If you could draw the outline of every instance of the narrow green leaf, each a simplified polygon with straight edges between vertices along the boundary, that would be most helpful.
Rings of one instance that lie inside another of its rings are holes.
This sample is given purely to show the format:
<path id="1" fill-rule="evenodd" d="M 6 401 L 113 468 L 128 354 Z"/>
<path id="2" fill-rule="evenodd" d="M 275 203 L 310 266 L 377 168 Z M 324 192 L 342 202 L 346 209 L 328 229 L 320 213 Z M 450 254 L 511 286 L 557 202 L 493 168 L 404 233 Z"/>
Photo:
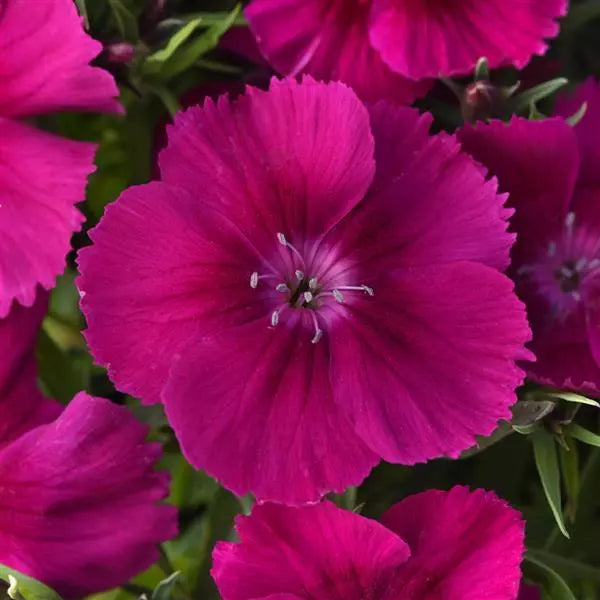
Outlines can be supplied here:
<path id="1" fill-rule="evenodd" d="M 205 54 L 217 46 L 222 36 L 233 24 L 241 9 L 241 5 L 237 5 L 227 16 L 224 20 L 209 27 L 198 37 L 184 44 L 179 44 L 177 48 L 167 60 L 163 61 L 160 67 L 160 75 L 164 78 L 170 78 L 186 70 L 191 67 Z"/>
<path id="2" fill-rule="evenodd" d="M 574 580 L 588 580 L 600 585 L 600 568 L 571 558 L 566 558 L 553 553 L 546 550 L 529 548 L 527 555 L 543 563 L 554 570 L 558 570 L 566 576 Z"/>
<path id="3" fill-rule="evenodd" d="M 8 584 L 7 596 L 13 600 L 23 598 L 23 600 L 62 600 L 58 594 L 48 587 L 34 579 L 4 565 L 0 564 L 0 580 Z"/>
<path id="4" fill-rule="evenodd" d="M 569 402 L 582 404 L 594 406 L 600 408 L 600 403 L 594 400 L 576 393 L 558 391 L 554 391 L 547 394 L 548 396 L 560 399 Z"/>
<path id="5" fill-rule="evenodd" d="M 542 579 L 543 593 L 544 600 L 576 600 L 575 596 L 563 578 L 559 574 L 530 552 L 525 555 L 525 562 L 529 564 L 531 568 L 528 570 L 533 570 L 536 575 L 536 580 Z"/>
<path id="6" fill-rule="evenodd" d="M 554 437 L 544 429 L 540 429 L 532 434 L 531 438 L 533 442 L 535 461 L 545 494 L 557 524 L 560 530 L 566 538 L 570 538 L 563 521 L 560 481 L 560 474 L 556 447 Z"/>
<path id="7" fill-rule="evenodd" d="M 568 83 L 567 79 L 561 77 L 545 82 L 527 90 L 514 97 L 512 101 L 512 108 L 514 112 L 529 110 L 532 103 L 534 104 L 543 99 L 550 96 Z"/>
<path id="8" fill-rule="evenodd" d="M 569 435 L 583 443 L 594 446 L 600 447 L 600 435 L 594 433 L 572 422 L 566 429 Z"/>
<path id="9" fill-rule="evenodd" d="M 183 45 L 188 38 L 192 35 L 195 30 L 202 26 L 203 22 L 202 18 L 197 18 L 190 21 L 175 33 L 169 40 L 166 46 L 150 55 L 147 59 L 145 65 L 152 70 L 156 71 L 160 69 L 161 65 L 171 58 L 178 48 Z"/>
<path id="10" fill-rule="evenodd" d="M 152 594 L 151 600 L 170 600 L 173 596 L 173 592 L 181 576 L 181 571 L 176 571 L 168 577 L 162 581 L 161 581 Z"/>
<path id="11" fill-rule="evenodd" d="M 488 60 L 486 57 L 482 57 L 477 61 L 475 69 L 474 76 L 475 81 L 489 81 L 490 77 Z"/>
<path id="12" fill-rule="evenodd" d="M 89 18 L 87 9 L 86 4 L 86 0 L 75 0 L 76 5 L 79 13 L 84 21 L 84 26 L 86 30 L 89 30 Z"/>
<path id="13" fill-rule="evenodd" d="M 557 403 L 549 400 L 535 401 L 537 400 L 524 400 L 519 402 L 512 407 L 512 414 L 511 425 L 521 427 L 531 425 L 541 420 L 553 411 Z"/>
<path id="14" fill-rule="evenodd" d="M 565 431 L 564 436 L 565 446 L 559 445 L 558 449 L 559 453 L 562 475 L 567 495 L 567 503 L 564 511 L 567 518 L 574 523 L 577 510 L 580 486 L 579 467 L 578 450 L 577 445 L 571 437 Z"/>
<path id="15" fill-rule="evenodd" d="M 109 0 L 110 7 L 120 34 L 124 40 L 131 42 L 137 42 L 139 38 L 139 32 L 137 19 L 123 3 L 121 0 Z"/>
<path id="16" fill-rule="evenodd" d="M 187 20 L 198 18 L 202 18 L 204 24 L 208 26 L 221 23 L 229 16 L 229 12 L 196 12 L 184 15 L 180 18 Z M 239 13 L 233 22 L 233 26 L 244 26 L 248 24 L 245 16 L 241 13 Z"/>
<path id="17" fill-rule="evenodd" d="M 537 431 L 540 427 L 540 423 L 533 423 L 535 424 L 521 426 L 517 425 L 512 425 L 512 429 L 516 432 L 522 435 L 529 435 Z"/>

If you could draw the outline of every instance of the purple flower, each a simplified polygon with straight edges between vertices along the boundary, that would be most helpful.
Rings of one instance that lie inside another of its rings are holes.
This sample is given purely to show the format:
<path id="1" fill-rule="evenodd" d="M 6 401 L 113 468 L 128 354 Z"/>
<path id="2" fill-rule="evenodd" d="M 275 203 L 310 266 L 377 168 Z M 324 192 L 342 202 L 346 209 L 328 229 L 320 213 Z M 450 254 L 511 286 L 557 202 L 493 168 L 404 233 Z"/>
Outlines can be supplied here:
<path id="1" fill-rule="evenodd" d="M 263 598 L 278 600 L 447 600 L 515 600 L 519 589 L 521 559 L 523 552 L 524 524 L 519 513 L 490 492 L 457 487 L 447 492 L 433 490 L 409 497 L 394 506 L 383 516 L 381 524 L 352 512 L 342 510 L 328 502 L 300 508 L 285 507 L 269 504 L 255 506 L 251 516 L 237 518 L 238 543 L 219 542 L 213 553 L 213 575 L 223 600 L 249 600 Z"/>
<path id="2" fill-rule="evenodd" d="M 600 392 L 600 188 L 598 138 L 600 134 L 600 87 L 591 81 L 581 88 L 575 98 L 561 103 L 560 113 L 569 115 L 586 100 L 589 112 L 574 129 L 558 117 L 536 122 L 515 118 L 508 124 L 497 122 L 465 129 L 460 135 L 463 146 L 498 177 L 501 189 L 510 193 L 509 204 L 517 210 L 510 224 L 518 236 L 513 252 L 510 272 L 517 284 L 517 292 L 526 303 L 534 335 L 532 347 L 538 361 L 527 365 L 529 376 L 538 382 L 590 392 Z"/>
<path id="3" fill-rule="evenodd" d="M 523 374 L 513 361 L 522 357 L 529 332 L 523 307 L 514 294 L 512 282 L 503 275 L 513 238 L 506 231 L 508 212 L 494 182 L 446 135 L 429 137 L 430 118 L 407 108 L 381 104 L 367 109 L 346 85 L 274 80 L 268 92 L 250 88 L 236 100 L 222 97 L 181 113 L 169 131 L 169 144 L 160 157 L 162 181 L 128 189 L 108 210 L 91 235 L 94 245 L 79 252 L 81 303 L 89 324 L 86 336 L 96 360 L 105 365 L 117 387 L 150 403 L 162 401 L 188 460 L 240 495 L 250 491 L 260 498 L 294 504 L 317 500 L 324 493 L 360 483 L 379 459 L 409 464 L 444 455 L 455 457 L 508 416 Z"/>
<path id="4" fill-rule="evenodd" d="M 340 80 L 352 86 L 362 98 L 369 100 L 385 98 L 407 103 L 426 93 L 429 87 L 426 78 L 465 74 L 472 70 L 480 57 L 486 56 L 493 67 L 509 64 L 522 68 L 534 54 L 543 54 L 546 49 L 545 39 L 554 37 L 558 32 L 557 18 L 565 14 L 568 0 L 454 0 L 450 3 L 446 0 L 252 0 L 246 10 L 246 15 L 263 54 L 276 70 L 285 75 L 308 73 L 319 79 Z"/>
<path id="5" fill-rule="evenodd" d="M 147 428 L 136 421 L 126 409 L 113 405 L 107 400 L 79 393 L 66 408 L 42 396 L 37 389 L 33 342 L 45 310 L 46 297 L 40 293 L 33 308 L 15 306 L 8 317 L 0 322 L 0 437 L 0 563 L 36 578 L 55 589 L 65 598 L 79 598 L 120 585 L 158 560 L 158 543 L 176 535 L 176 510 L 158 502 L 168 494 L 168 473 L 154 471 L 161 452 L 159 444 L 146 443 Z"/>
<path id="6" fill-rule="evenodd" d="M 37 284 L 47 289 L 54 286 L 56 276 L 62 272 L 72 233 L 80 229 L 84 216 L 73 206 L 83 199 L 87 177 L 93 170 L 94 145 L 65 139 L 39 130 L 18 120 L 44 113 L 63 110 L 98 110 L 117 111 L 121 109 L 114 98 L 118 93 L 115 83 L 107 72 L 88 64 L 101 51 L 101 45 L 86 35 L 72 0 L 2 0 L 0 7 L 0 318 L 8 315 L 13 300 L 27 306 L 34 304 Z"/>

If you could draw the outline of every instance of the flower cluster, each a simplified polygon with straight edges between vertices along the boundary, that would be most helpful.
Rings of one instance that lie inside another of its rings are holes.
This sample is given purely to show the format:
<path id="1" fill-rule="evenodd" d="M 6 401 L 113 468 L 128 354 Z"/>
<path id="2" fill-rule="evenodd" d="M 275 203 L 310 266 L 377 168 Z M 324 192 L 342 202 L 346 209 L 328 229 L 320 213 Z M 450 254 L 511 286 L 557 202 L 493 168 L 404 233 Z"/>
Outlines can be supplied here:
<path id="1" fill-rule="evenodd" d="M 445 133 L 431 114 L 406 105 L 430 92 L 435 78 L 467 75 L 483 55 L 491 67 L 524 67 L 535 54 L 543 54 L 568 8 L 566 0 L 250 0 L 244 14 L 264 60 L 277 73 L 265 87 L 226 83 L 203 87 L 202 102 L 177 113 L 161 141 L 155 180 L 126 188 L 88 231 L 90 244 L 77 248 L 78 288 L 88 350 L 118 391 L 110 400 L 82 390 L 65 406 L 40 391 L 34 346 L 55 284 L 85 216 L 74 206 L 83 200 L 96 146 L 49 133 L 28 121 L 42 114 L 66 111 L 123 112 L 112 75 L 91 63 L 102 48 L 85 30 L 72 0 L 0 0 L 0 354 L 0 566 L 39 580 L 69 600 L 121 585 L 159 560 L 158 544 L 177 536 L 177 509 L 163 501 L 169 494 L 169 474 L 156 468 L 164 449 L 123 404 L 123 393 L 163 409 L 184 458 L 237 496 L 251 495 L 257 504 L 235 523 L 239 540 L 216 543 L 211 573 L 223 600 L 537 600 L 539 592 L 521 581 L 526 528 L 520 512 L 492 492 L 460 486 L 406 496 L 377 520 L 338 507 L 325 496 L 361 485 L 380 461 L 407 466 L 441 458 L 456 459 L 511 418 L 521 385 L 600 396 L 600 86 L 593 78 L 559 100 L 550 119 L 488 120 Z M 145 41 L 114 62 L 125 67 L 150 51 Z M 158 68 L 147 84 L 169 100 L 169 92 L 156 84 Z M 568 120 L 584 103 L 588 110 L 574 126 Z M 170 52 L 193 30 L 188 22 Z M 211 89 L 235 91 L 213 98 Z"/>

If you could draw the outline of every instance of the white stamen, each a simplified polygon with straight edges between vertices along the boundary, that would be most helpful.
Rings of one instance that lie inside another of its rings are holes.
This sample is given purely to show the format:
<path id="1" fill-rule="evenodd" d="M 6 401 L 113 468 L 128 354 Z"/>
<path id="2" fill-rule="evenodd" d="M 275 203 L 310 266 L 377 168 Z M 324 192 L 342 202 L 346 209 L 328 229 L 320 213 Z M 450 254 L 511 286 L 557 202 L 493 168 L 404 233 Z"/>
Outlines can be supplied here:
<path id="1" fill-rule="evenodd" d="M 303 295 L 305 303 L 310 303 L 313 299 L 313 294 L 309 291 L 307 291 L 303 293 Z"/>
<path id="2" fill-rule="evenodd" d="M 587 259 L 585 258 L 581 258 L 576 262 L 575 266 L 575 270 L 579 272 L 580 271 L 585 268 L 585 267 L 587 263 Z"/>
<path id="3" fill-rule="evenodd" d="M 560 273 L 566 277 L 570 277 L 573 276 L 574 273 L 572 269 L 568 267 L 563 265 L 560 269 Z"/>
<path id="4" fill-rule="evenodd" d="M 600 267 L 600 259 L 596 258 L 592 260 L 591 260 L 588 265 L 588 268 L 592 270 L 597 268 Z"/>
<path id="5" fill-rule="evenodd" d="M 568 212 L 565 218 L 565 225 L 569 230 L 573 227 L 575 220 L 575 213 L 573 212 Z"/>
<path id="6" fill-rule="evenodd" d="M 571 292 L 571 294 L 574 299 L 579 302 L 581 299 L 581 295 L 579 291 L 575 291 Z"/>
<path id="7" fill-rule="evenodd" d="M 291 244 L 287 240 L 283 233 L 277 233 L 277 238 L 280 244 L 286 247 L 297 256 L 301 263 L 304 267 L 304 259 L 301 253 Z"/>
<path id="8" fill-rule="evenodd" d="M 278 311 L 274 311 L 271 316 L 271 325 L 272 327 L 276 327 L 278 325 L 279 321 L 279 313 Z"/>
<path id="9" fill-rule="evenodd" d="M 318 322 L 315 312 L 312 309 L 310 312 L 314 327 L 314 331 L 315 331 L 314 335 L 311 341 L 311 343 L 315 344 L 319 342 L 322 337 L 323 333 L 323 332 L 320 328 Z"/>
<path id="10" fill-rule="evenodd" d="M 372 297 L 374 296 L 374 292 L 373 288 L 370 287 L 365 285 L 360 286 L 362 287 L 363 291 Z"/>
<path id="11" fill-rule="evenodd" d="M 304 272 L 300 270 L 296 270 L 295 273 L 295 275 L 296 277 L 299 282 L 303 280 L 305 275 L 304 276 Z"/>
<path id="12" fill-rule="evenodd" d="M 288 287 L 285 283 L 282 282 L 277 285 L 275 289 L 277 289 L 275 290 L 282 293 L 285 292 L 290 291 Z"/>
<path id="13" fill-rule="evenodd" d="M 316 290 L 318 283 L 317 278 L 314 278 L 314 277 L 309 280 L 309 287 L 311 291 L 312 291 Z"/>
<path id="14" fill-rule="evenodd" d="M 341 303 L 340 304 L 344 303 L 344 299 L 343 295 L 338 289 L 334 289 L 332 292 L 333 296 L 337 302 Z"/>
<path id="15" fill-rule="evenodd" d="M 259 277 L 258 272 L 254 272 L 251 274 L 250 281 L 250 287 L 254 289 L 256 289 L 258 285 Z"/>

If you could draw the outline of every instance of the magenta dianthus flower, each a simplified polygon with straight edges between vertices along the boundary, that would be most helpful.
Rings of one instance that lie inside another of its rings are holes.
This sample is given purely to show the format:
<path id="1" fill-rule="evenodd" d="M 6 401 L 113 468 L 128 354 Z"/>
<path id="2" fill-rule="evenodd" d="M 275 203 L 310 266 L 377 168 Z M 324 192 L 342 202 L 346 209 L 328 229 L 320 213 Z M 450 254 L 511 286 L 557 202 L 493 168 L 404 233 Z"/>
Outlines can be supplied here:
<path id="1" fill-rule="evenodd" d="M 219 542 L 213 552 L 213 575 L 223 600 L 397 600 L 515 600 L 519 589 L 520 565 L 524 548 L 524 524 L 519 513 L 491 492 L 456 487 L 448 492 L 433 490 L 408 497 L 391 508 L 383 517 L 381 523 L 339 508 L 330 502 L 299 508 L 286 507 L 270 504 L 255 506 L 251 515 L 236 519 L 240 543 Z"/>
<path id="2" fill-rule="evenodd" d="M 46 297 L 40 293 L 33 308 L 15 305 L 8 317 L 0 321 L 0 456 L 0 563 L 42 581 L 66 598 L 79 598 L 120 585 L 158 560 L 157 544 L 176 535 L 176 510 L 158 502 L 168 494 L 168 473 L 155 471 L 155 465 L 161 453 L 160 445 L 146 442 L 147 428 L 139 423 L 124 408 L 80 392 L 65 409 L 55 401 L 43 397 L 37 389 L 33 342 L 45 310 Z"/>
<path id="3" fill-rule="evenodd" d="M 517 209 L 510 223 L 518 238 L 513 250 L 510 273 L 516 281 L 518 293 L 526 303 L 534 336 L 532 345 L 537 361 L 526 366 L 530 377 L 542 383 L 594 393 L 600 392 L 600 187 L 598 139 L 600 135 L 600 86 L 589 80 L 573 98 L 562 102 L 558 108 L 564 116 L 571 114 L 586 100 L 589 110 L 580 123 L 573 128 L 559 118 L 536 121 L 515 118 L 508 124 L 497 122 L 464 129 L 460 135 L 463 146 L 497 176 L 502 190 L 510 193 L 509 205 Z"/>
<path id="4" fill-rule="evenodd" d="M 129 189 L 110 207 L 91 235 L 94 245 L 79 252 L 81 304 L 88 321 L 86 336 L 95 359 L 106 366 L 115 385 L 149 403 L 162 401 L 188 460 L 240 495 L 250 491 L 260 499 L 296 503 L 314 501 L 329 491 L 360 483 L 379 459 L 410 464 L 443 455 L 456 456 L 507 417 L 524 373 L 514 364 L 529 337 L 524 308 L 513 293 L 513 284 L 504 274 L 513 237 L 507 232 L 505 199 L 450 135 L 428 136 L 430 118 L 408 108 L 381 104 L 368 110 L 345 84 L 290 80 L 273 81 L 268 92 L 250 88 L 235 101 L 222 97 L 181 113 L 169 131 L 169 144 L 160 157 L 162 181 Z"/>
<path id="5" fill-rule="evenodd" d="M 534 54 L 542 54 L 546 48 L 545 39 L 554 37 L 558 32 L 557 18 L 565 14 L 568 0 L 454 0 L 450 3 L 446 0 L 252 0 L 246 10 L 246 16 L 264 55 L 277 71 L 285 75 L 308 73 L 319 79 L 343 81 L 352 86 L 362 98 L 369 100 L 385 98 L 408 103 L 428 90 L 427 78 L 464 74 L 471 71 L 480 57 L 485 56 L 493 67 L 510 64 L 522 68 Z"/>
<path id="6" fill-rule="evenodd" d="M 0 318 L 8 315 L 13 299 L 29 307 L 34 303 L 37 283 L 48 289 L 54 286 L 56 275 L 62 272 L 72 233 L 81 227 L 83 216 L 73 205 L 83 199 L 87 176 L 93 169 L 95 145 L 65 139 L 39 130 L 16 120 L 58 110 L 98 110 L 117 111 L 121 109 L 114 98 L 119 92 L 109 73 L 88 64 L 101 50 L 101 45 L 86 35 L 72 0 L 1 0 L 0 9 Z"/>

